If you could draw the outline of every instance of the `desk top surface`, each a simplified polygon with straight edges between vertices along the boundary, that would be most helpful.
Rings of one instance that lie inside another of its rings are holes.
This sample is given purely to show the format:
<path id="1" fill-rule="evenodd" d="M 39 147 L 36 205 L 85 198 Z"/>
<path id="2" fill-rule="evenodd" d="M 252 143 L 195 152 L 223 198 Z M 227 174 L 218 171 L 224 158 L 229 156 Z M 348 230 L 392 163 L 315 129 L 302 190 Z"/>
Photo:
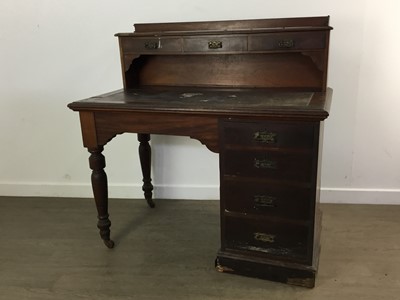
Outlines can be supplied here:
<path id="1" fill-rule="evenodd" d="M 175 87 L 145 87 L 138 89 L 113 91 L 109 93 L 74 102 L 68 105 L 71 109 L 79 111 L 83 110 L 98 111 L 96 110 L 120 111 L 162 112 L 179 113 L 234 115 L 265 115 L 282 113 L 287 116 L 296 116 L 301 115 L 321 119 L 325 119 L 328 115 L 332 91 L 330 88 L 325 92 L 296 92 L 265 89 L 239 89 L 217 88 Z"/>

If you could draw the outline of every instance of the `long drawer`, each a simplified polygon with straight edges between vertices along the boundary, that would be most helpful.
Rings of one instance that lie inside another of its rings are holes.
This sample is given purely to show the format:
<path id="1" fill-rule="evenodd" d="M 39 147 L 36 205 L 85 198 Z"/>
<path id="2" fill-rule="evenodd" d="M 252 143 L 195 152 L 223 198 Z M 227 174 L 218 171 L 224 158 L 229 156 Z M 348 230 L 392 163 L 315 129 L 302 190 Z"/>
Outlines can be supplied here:
<path id="1" fill-rule="evenodd" d="M 260 255 L 280 257 L 287 259 L 303 261 L 307 260 L 308 256 L 309 228 L 306 226 L 296 225 L 288 223 L 283 223 L 268 221 L 264 219 L 256 220 L 251 220 L 233 217 L 225 217 L 225 243 L 224 248 L 250 252 L 254 252 Z"/>
<path id="2" fill-rule="evenodd" d="M 312 217 L 311 208 L 314 198 L 312 198 L 313 194 L 310 188 L 299 185 L 290 185 L 279 183 L 272 181 L 268 182 L 238 179 L 234 180 L 224 179 L 221 183 L 221 197 L 224 201 L 225 210 L 231 212 L 236 212 L 282 218 L 287 218 L 295 220 L 307 220 Z"/>

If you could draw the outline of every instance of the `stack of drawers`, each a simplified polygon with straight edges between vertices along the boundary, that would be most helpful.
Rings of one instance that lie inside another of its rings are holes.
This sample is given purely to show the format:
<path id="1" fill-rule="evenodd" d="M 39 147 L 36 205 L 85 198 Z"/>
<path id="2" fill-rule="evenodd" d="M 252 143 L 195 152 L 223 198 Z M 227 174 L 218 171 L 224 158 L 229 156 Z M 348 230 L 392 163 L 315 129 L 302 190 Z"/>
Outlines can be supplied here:
<path id="1" fill-rule="evenodd" d="M 268 267 L 263 269 L 264 274 L 249 274 L 285 282 L 302 279 L 301 285 L 314 285 L 315 269 L 314 252 L 318 251 L 318 217 L 316 223 L 317 182 L 319 131 L 319 122 L 271 121 L 250 121 L 226 119 L 220 121 L 221 216 L 221 248 L 216 266 L 222 271 L 235 272 L 235 267 L 230 265 L 228 257 L 235 257 L 236 263 L 242 257 L 244 264 L 249 263 L 250 272 L 257 272 L 250 261 L 273 266 L 286 266 L 289 271 L 283 273 L 282 278 L 269 278 Z M 296 274 L 292 276 L 291 268 Z M 247 270 L 241 266 L 240 270 Z"/>

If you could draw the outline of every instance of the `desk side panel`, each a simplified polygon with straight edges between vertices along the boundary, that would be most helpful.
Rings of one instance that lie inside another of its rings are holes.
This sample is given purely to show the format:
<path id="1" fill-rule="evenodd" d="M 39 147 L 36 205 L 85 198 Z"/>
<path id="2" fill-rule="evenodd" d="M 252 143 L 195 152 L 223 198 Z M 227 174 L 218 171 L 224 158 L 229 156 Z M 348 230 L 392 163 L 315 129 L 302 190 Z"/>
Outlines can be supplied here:
<path id="1" fill-rule="evenodd" d="M 93 112 L 86 111 L 82 111 L 78 114 L 80 115 L 80 119 L 82 135 L 84 147 L 89 148 L 94 148 L 98 146 L 97 133 L 96 128 L 96 124 L 94 114 Z"/>

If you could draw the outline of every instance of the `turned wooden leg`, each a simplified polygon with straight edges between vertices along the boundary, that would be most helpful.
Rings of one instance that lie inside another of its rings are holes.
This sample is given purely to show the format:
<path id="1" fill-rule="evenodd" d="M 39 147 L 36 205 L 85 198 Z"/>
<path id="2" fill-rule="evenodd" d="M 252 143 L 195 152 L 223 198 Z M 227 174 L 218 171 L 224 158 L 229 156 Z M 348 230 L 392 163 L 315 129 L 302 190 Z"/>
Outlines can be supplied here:
<path id="1" fill-rule="evenodd" d="M 140 161 L 143 177 L 143 184 L 142 189 L 144 193 L 145 198 L 149 206 L 153 208 L 155 205 L 152 199 L 152 194 L 153 188 L 151 176 L 151 148 L 149 144 L 150 138 L 150 134 L 138 134 L 138 141 L 140 142 L 139 149 L 139 153 Z"/>
<path id="2" fill-rule="evenodd" d="M 108 193 L 107 176 L 104 170 L 105 166 L 105 158 L 101 152 L 103 151 L 103 146 L 97 146 L 99 147 L 89 149 L 90 154 L 89 161 L 90 167 L 92 170 L 91 180 L 94 197 L 98 214 L 98 221 L 97 226 L 100 231 L 100 235 L 105 245 L 109 248 L 114 248 L 114 242 L 110 238 L 110 231 L 111 221 L 109 220 L 108 207 Z"/>

